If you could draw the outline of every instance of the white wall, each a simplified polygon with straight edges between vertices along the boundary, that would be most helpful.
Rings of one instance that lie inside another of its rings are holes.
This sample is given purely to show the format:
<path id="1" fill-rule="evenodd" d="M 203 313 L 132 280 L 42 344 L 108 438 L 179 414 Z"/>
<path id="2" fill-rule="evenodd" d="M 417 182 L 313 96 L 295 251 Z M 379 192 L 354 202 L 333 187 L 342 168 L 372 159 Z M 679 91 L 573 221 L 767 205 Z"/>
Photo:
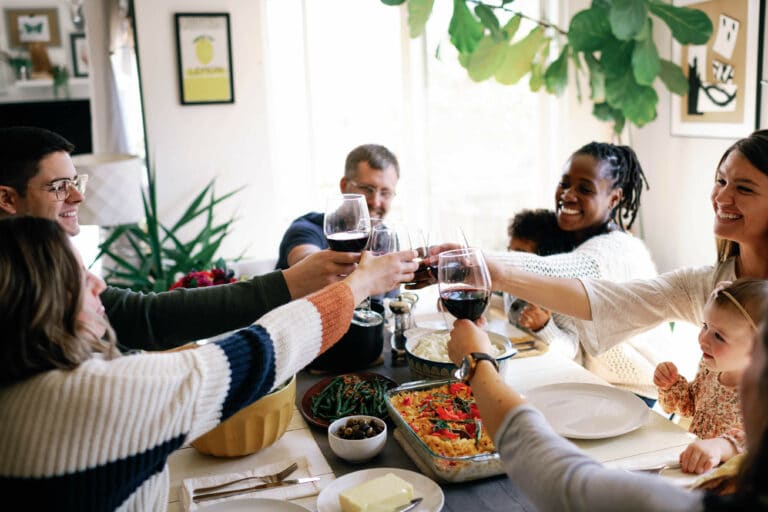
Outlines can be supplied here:
<path id="1" fill-rule="evenodd" d="M 236 215 L 247 221 L 238 223 L 238 236 L 226 239 L 221 254 L 234 257 L 247 249 L 249 253 L 270 255 L 276 252 L 276 238 L 285 226 L 272 227 L 269 222 L 271 208 L 280 198 L 276 196 L 269 170 L 269 147 L 267 140 L 262 37 L 262 2 L 238 0 L 190 0 L 176 1 L 134 0 L 136 25 L 147 132 L 149 163 L 157 169 L 157 186 L 160 215 L 169 224 L 177 218 L 183 208 L 212 178 L 217 177 L 216 189 L 219 194 L 248 184 L 247 188 L 222 205 L 217 221 L 223 220 L 236 209 Z M 234 104 L 195 105 L 181 106 L 179 98 L 175 34 L 173 14 L 177 12 L 229 12 L 230 22 L 235 100 Z"/>

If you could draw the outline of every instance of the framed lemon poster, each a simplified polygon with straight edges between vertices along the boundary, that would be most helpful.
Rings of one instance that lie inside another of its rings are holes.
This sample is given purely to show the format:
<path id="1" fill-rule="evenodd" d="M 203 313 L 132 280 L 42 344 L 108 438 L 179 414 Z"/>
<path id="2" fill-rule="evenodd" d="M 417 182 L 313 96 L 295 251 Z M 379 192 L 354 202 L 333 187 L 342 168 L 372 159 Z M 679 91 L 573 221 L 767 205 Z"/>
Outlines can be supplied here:
<path id="1" fill-rule="evenodd" d="M 234 90 L 233 83 L 229 17 L 229 13 L 175 13 L 175 22 L 177 45 L 180 100 L 183 105 L 191 105 L 234 102 Z"/>

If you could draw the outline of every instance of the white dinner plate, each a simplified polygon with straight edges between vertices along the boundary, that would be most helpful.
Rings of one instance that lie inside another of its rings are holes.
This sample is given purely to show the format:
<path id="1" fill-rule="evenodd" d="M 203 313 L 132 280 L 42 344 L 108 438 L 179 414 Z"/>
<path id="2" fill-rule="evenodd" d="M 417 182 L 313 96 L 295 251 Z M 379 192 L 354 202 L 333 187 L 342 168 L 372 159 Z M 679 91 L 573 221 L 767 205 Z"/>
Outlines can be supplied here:
<path id="1" fill-rule="evenodd" d="M 288 501 L 274 499 L 260 498 L 245 498 L 241 499 L 235 499 L 212 504 L 205 506 L 200 506 L 195 509 L 204 512 L 308 512 L 309 509 Z"/>
<path id="2" fill-rule="evenodd" d="M 649 409 L 643 400 L 632 393 L 615 387 L 583 383 L 561 383 L 534 388 L 523 394 L 535 408 L 539 409 L 556 432 L 565 437 L 576 439 L 599 439 L 613 437 L 630 432 L 644 425 L 648 419 Z"/>
<path id="3" fill-rule="evenodd" d="M 438 512 L 442 509 L 444 502 L 444 496 L 440 487 L 431 479 L 419 473 L 413 471 L 396 468 L 372 468 L 347 474 L 334 480 L 320 492 L 317 501 L 317 512 L 341 512 L 338 496 L 343 491 L 372 479 L 392 473 L 413 485 L 414 491 L 414 497 L 421 497 L 425 498 L 412 512 Z"/>

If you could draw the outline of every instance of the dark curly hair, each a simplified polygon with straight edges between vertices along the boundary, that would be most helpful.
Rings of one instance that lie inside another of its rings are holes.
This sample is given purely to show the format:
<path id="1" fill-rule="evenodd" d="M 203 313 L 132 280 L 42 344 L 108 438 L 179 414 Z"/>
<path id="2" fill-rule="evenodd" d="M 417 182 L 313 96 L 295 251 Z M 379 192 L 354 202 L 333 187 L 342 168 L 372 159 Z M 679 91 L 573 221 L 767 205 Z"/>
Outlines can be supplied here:
<path id="1" fill-rule="evenodd" d="M 576 245 L 572 233 L 561 229 L 558 224 L 556 212 L 546 209 L 524 209 L 513 217 L 508 226 L 508 234 L 509 238 L 531 240 L 536 246 L 536 254 L 544 256 L 572 251 Z"/>
<path id="2" fill-rule="evenodd" d="M 630 229 L 636 219 L 644 183 L 647 190 L 648 183 L 636 154 L 630 147 L 598 142 L 590 142 L 576 151 L 573 155 L 588 155 L 603 163 L 603 171 L 613 184 L 613 189 L 620 188 L 622 192 L 622 198 L 611 213 L 612 219 L 623 229 Z M 624 219 L 628 219 L 626 226 Z"/>

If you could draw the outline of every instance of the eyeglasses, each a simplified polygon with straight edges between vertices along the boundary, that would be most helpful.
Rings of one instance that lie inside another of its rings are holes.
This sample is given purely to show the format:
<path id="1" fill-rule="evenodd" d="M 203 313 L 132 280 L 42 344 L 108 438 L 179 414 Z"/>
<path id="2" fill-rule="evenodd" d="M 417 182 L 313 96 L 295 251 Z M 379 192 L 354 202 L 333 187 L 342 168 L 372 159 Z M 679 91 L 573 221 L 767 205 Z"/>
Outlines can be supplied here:
<path id="1" fill-rule="evenodd" d="M 354 188 L 360 191 L 369 199 L 374 197 L 378 194 L 385 200 L 390 200 L 396 196 L 396 192 L 392 190 L 388 189 L 380 189 L 374 186 L 370 185 L 361 184 L 357 182 L 352 180 L 348 180 L 348 183 Z"/>
<path id="2" fill-rule="evenodd" d="M 86 187 L 88 180 L 88 175 L 84 174 L 80 174 L 71 179 L 69 178 L 64 178 L 53 181 L 45 185 L 48 191 L 54 193 L 57 201 L 65 201 L 70 195 L 72 187 L 81 195 L 85 195 Z"/>

